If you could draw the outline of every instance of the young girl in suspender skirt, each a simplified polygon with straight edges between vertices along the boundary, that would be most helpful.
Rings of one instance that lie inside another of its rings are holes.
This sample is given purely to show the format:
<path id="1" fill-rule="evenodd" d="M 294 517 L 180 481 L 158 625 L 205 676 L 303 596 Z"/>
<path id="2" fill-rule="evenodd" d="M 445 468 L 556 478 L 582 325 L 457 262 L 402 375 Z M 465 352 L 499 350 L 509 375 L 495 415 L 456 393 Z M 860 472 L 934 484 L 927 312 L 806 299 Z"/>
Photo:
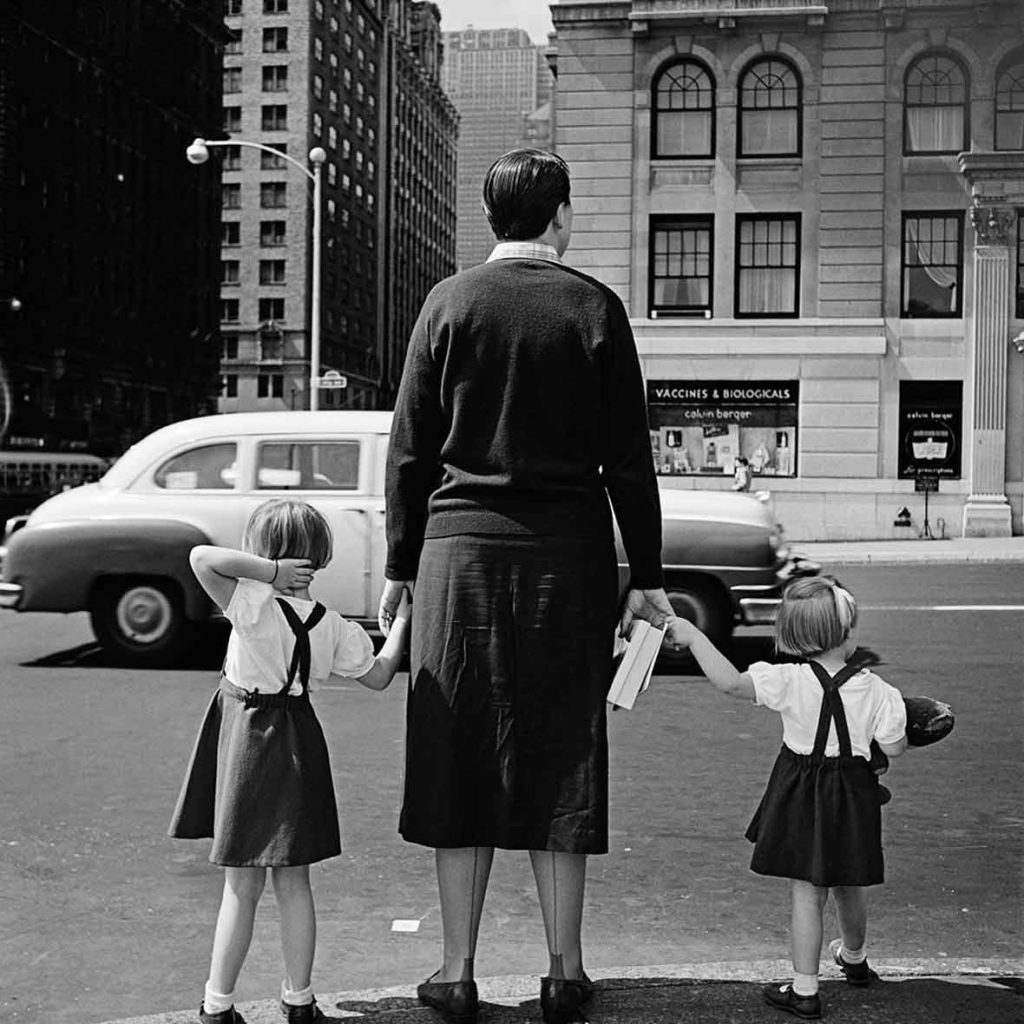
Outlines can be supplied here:
<path id="1" fill-rule="evenodd" d="M 882 788 L 870 764 L 872 740 L 890 757 L 906 750 L 906 714 L 902 694 L 875 674 L 848 661 L 856 646 L 852 638 L 858 612 L 852 594 L 828 576 L 797 580 L 786 589 L 775 625 L 777 651 L 806 658 L 806 662 L 773 665 L 760 661 L 741 674 L 689 621 L 675 619 L 668 627 L 665 643 L 690 650 L 707 677 L 721 691 L 778 711 L 783 718 L 783 742 L 766 789 L 745 836 L 755 844 L 750 868 L 757 873 L 791 878 L 793 983 L 767 986 L 762 992 L 768 1004 L 807 1020 L 821 1018 L 818 978 L 825 902 L 832 892 L 842 935 L 830 944 L 830 952 L 850 985 L 868 985 L 879 976 L 868 967 L 865 951 L 867 909 L 865 887 L 883 882 L 881 823 Z"/>
<path id="2" fill-rule="evenodd" d="M 313 600 L 308 591 L 315 571 L 328 565 L 334 547 L 328 522 L 315 508 L 298 500 L 271 500 L 255 509 L 246 527 L 242 551 L 208 546 L 194 547 L 189 558 L 198 580 L 232 625 L 221 682 L 202 724 L 170 828 L 171 837 L 213 839 L 210 861 L 225 867 L 224 889 L 214 937 L 210 974 L 198 1016 L 202 1024 L 245 1024 L 234 1007 L 234 988 L 251 940 L 256 909 L 269 867 L 279 908 L 286 974 L 281 993 L 281 1009 L 289 1024 L 314 1024 L 325 1019 L 312 994 L 311 975 L 315 942 L 315 913 L 308 865 L 340 854 L 338 814 L 326 742 L 309 693 L 332 676 L 351 678 L 376 691 L 388 687 L 397 669 L 408 629 L 408 601 L 404 598 L 380 655 L 374 656 L 372 641 L 362 628 Z"/>

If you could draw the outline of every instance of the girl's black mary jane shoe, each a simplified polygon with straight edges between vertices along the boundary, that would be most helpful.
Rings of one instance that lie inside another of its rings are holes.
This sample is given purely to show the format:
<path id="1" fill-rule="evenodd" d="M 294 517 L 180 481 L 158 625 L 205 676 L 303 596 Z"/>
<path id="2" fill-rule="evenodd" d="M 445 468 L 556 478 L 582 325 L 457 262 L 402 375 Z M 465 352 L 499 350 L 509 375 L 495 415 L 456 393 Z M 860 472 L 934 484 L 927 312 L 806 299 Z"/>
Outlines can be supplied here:
<path id="1" fill-rule="evenodd" d="M 541 980 L 540 1001 L 544 1024 L 566 1024 L 582 1020 L 581 1008 L 589 1001 L 593 993 L 593 982 L 585 975 L 579 979 L 558 979 L 544 976 Z"/>
<path id="2" fill-rule="evenodd" d="M 417 986 L 417 996 L 420 1002 L 440 1012 L 447 1024 L 476 1024 L 479 1010 L 478 990 L 475 981 L 438 982 L 428 979 Z"/>

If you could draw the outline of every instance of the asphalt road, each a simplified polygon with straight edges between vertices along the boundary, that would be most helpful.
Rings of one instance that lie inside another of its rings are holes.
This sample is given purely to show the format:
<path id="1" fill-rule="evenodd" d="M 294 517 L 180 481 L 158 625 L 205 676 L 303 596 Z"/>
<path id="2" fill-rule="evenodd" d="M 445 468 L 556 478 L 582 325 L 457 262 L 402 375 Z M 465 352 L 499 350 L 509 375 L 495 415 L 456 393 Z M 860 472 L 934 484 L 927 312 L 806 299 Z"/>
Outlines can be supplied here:
<path id="1" fill-rule="evenodd" d="M 136 672 L 110 668 L 95 649 L 84 617 L 6 615 L 0 624 L 0 1019 L 21 1024 L 80 1024 L 193 1006 L 201 994 L 220 885 L 220 872 L 206 862 L 207 844 L 169 840 L 165 831 L 196 728 L 216 681 L 217 650 L 198 651 L 191 669 L 171 672 Z M 888 883 L 874 894 L 870 940 L 879 957 L 1019 957 L 1024 826 L 1020 763 L 1022 729 L 1021 629 L 1024 565 L 861 567 L 838 570 L 862 604 L 861 642 L 879 658 L 879 672 L 908 694 L 923 693 L 952 702 L 959 718 L 949 739 L 896 761 L 886 781 L 895 795 L 885 814 Z M 658 677 L 635 710 L 612 715 L 612 850 L 592 861 L 585 931 L 593 968 L 785 957 L 788 931 L 786 883 L 751 875 L 743 833 L 780 742 L 776 716 L 719 695 L 698 677 Z M 439 928 L 430 852 L 403 844 L 395 832 L 400 789 L 405 679 L 381 695 L 350 686 L 319 694 L 318 707 L 331 747 L 343 824 L 344 855 L 314 869 L 319 919 L 318 990 L 338 991 L 409 983 L 436 967 Z M 547 961 L 527 857 L 507 854 L 497 857 L 478 950 L 477 975 L 540 974 Z M 266 901 L 239 988 L 240 1001 L 273 996 L 281 971 L 273 901 Z M 737 637 L 728 652 L 739 663 L 770 655 L 770 642 L 761 630 Z"/>

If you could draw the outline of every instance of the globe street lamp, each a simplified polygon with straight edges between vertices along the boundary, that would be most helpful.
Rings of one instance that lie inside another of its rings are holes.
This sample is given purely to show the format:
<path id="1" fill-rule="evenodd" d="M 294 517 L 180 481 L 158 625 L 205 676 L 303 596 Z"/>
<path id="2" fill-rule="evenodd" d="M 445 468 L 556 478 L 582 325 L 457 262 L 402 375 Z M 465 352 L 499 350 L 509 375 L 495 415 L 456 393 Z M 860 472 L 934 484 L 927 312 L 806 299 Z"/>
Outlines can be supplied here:
<path id="1" fill-rule="evenodd" d="M 201 165 L 209 159 L 209 147 L 241 146 L 268 152 L 298 168 L 313 184 L 312 262 L 310 336 L 309 408 L 316 411 L 319 407 L 321 344 L 322 202 L 322 166 L 328 156 L 322 147 L 315 147 L 309 151 L 308 159 L 313 169 L 309 170 L 293 158 L 268 145 L 236 139 L 222 140 L 208 140 L 197 138 L 186 148 L 186 157 L 191 164 Z"/>

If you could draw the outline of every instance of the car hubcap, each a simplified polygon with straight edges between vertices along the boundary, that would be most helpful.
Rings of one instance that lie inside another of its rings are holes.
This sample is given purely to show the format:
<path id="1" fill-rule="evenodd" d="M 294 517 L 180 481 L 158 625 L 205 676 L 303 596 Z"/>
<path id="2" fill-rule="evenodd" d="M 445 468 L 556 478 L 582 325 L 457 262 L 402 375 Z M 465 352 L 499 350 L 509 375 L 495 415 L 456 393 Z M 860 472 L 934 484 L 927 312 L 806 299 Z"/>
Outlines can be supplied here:
<path id="1" fill-rule="evenodd" d="M 117 603 L 116 618 L 119 630 L 127 639 L 140 644 L 152 644 L 163 638 L 169 630 L 172 619 L 172 609 L 166 594 L 153 587 L 139 586 L 125 592 Z"/>

